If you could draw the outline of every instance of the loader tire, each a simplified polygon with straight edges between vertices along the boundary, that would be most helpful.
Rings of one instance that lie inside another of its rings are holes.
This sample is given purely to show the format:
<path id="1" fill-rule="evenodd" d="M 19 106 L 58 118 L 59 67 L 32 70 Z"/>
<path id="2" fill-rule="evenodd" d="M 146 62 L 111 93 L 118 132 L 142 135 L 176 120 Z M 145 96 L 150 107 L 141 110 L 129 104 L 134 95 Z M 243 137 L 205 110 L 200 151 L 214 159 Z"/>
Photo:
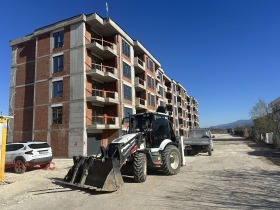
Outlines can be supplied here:
<path id="1" fill-rule="evenodd" d="M 163 163 L 162 168 L 164 174 L 167 175 L 174 175 L 178 173 L 179 173 L 180 169 L 181 160 L 181 156 L 179 151 L 178 148 L 173 145 L 170 145 L 166 147 L 162 154 L 162 159 Z"/>
<path id="2" fill-rule="evenodd" d="M 146 154 L 142 153 L 138 153 L 134 155 L 133 168 L 134 180 L 138 183 L 145 182 L 147 175 L 147 159 Z"/>

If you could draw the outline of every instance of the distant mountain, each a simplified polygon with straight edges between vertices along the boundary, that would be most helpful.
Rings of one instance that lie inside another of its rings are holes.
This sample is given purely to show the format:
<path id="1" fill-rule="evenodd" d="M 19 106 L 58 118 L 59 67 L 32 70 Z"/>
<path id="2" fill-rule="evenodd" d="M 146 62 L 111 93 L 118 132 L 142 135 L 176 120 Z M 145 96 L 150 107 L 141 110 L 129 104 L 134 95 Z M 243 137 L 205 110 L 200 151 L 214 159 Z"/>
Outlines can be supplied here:
<path id="1" fill-rule="evenodd" d="M 212 128 L 219 128 L 221 129 L 234 128 L 238 126 L 252 126 L 253 124 L 252 120 L 239 120 L 231 123 L 225 124 L 223 124 L 209 127 Z"/>

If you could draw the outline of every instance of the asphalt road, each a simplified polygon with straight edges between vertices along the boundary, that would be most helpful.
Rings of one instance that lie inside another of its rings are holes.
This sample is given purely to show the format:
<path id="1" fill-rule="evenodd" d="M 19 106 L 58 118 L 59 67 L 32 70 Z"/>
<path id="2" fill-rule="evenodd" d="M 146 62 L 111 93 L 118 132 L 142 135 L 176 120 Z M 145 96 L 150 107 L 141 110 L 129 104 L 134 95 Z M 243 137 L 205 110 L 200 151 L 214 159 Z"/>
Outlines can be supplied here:
<path id="1" fill-rule="evenodd" d="M 94 191 L 75 188 L 70 188 L 54 182 L 52 179 L 63 178 L 71 164 L 71 160 L 54 160 L 56 168 L 53 170 L 33 170 L 21 175 L 10 173 L 6 173 L 6 179 L 14 183 L 4 185 L 0 185 L 0 209 L 119 209 L 280 209 L 280 176 L 278 162 L 279 164 L 280 155 L 262 146 L 246 140 L 232 137 L 228 135 L 218 135 L 214 143 L 214 151 L 212 156 L 208 156 L 207 153 L 194 156 L 186 156 L 187 163 L 185 167 L 181 168 L 181 172 L 174 176 L 165 176 L 160 173 L 155 171 L 151 172 L 145 183 L 134 183 L 130 177 L 125 177 L 125 184 L 119 191 L 112 193 L 103 193 Z"/>

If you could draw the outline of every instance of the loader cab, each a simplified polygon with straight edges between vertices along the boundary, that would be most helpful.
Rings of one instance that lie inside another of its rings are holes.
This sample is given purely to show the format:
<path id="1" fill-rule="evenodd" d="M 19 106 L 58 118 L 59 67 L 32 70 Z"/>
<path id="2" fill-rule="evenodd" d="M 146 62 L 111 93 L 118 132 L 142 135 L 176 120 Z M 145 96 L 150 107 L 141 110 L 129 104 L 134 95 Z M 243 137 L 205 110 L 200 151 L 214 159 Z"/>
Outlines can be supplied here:
<path id="1" fill-rule="evenodd" d="M 128 134 L 129 133 L 135 133 L 142 132 L 144 135 L 146 142 L 146 147 L 149 148 L 158 148 L 163 140 L 168 139 L 169 139 L 175 142 L 176 141 L 176 137 L 173 128 L 172 124 L 169 119 L 169 116 L 165 114 L 161 113 L 157 113 L 147 112 L 149 113 L 138 114 L 131 116 L 130 115 L 129 130 Z"/>

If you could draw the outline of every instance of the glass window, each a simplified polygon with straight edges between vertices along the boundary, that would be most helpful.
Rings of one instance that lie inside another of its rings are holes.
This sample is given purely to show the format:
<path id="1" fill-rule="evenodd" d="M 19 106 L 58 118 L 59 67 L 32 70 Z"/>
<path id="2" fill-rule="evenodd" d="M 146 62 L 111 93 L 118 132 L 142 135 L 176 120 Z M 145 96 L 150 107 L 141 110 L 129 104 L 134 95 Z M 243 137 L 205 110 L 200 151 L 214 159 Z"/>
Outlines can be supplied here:
<path id="1" fill-rule="evenodd" d="M 159 86 L 159 93 L 162 97 L 163 95 L 163 87 Z"/>
<path id="2" fill-rule="evenodd" d="M 32 149 L 36 149 L 49 148 L 50 146 L 46 143 L 35 143 L 37 144 L 33 144 L 27 145 Z"/>
<path id="3" fill-rule="evenodd" d="M 177 98 L 178 97 L 174 96 L 174 101 L 175 105 L 177 102 Z"/>
<path id="4" fill-rule="evenodd" d="M 151 106 L 155 106 L 155 98 L 152 94 L 151 97 Z"/>
<path id="5" fill-rule="evenodd" d="M 149 60 L 149 68 L 152 73 L 153 71 L 153 64 L 152 60 Z"/>
<path id="6" fill-rule="evenodd" d="M 149 88 L 154 89 L 154 79 L 153 79 L 149 76 L 147 76 L 148 86 Z"/>
<path id="7" fill-rule="evenodd" d="M 58 56 L 54 57 L 53 58 L 53 71 L 54 73 L 63 71 L 63 55 Z"/>
<path id="8" fill-rule="evenodd" d="M 148 93 L 148 105 L 151 106 L 155 106 L 155 96 L 151 95 L 153 94 Z"/>
<path id="9" fill-rule="evenodd" d="M 158 72 L 158 77 L 162 83 L 162 74 L 159 70 Z"/>
<path id="10" fill-rule="evenodd" d="M 63 96 L 63 81 L 61 80 L 59 81 L 57 81 L 53 82 L 53 98 L 58 98 Z"/>
<path id="11" fill-rule="evenodd" d="M 62 106 L 58 107 L 54 107 L 52 108 L 53 124 L 62 124 Z"/>
<path id="12" fill-rule="evenodd" d="M 58 31 L 60 32 L 53 33 L 54 41 L 54 48 L 62 47 L 64 43 L 64 31 Z"/>
<path id="13" fill-rule="evenodd" d="M 122 41 L 122 53 L 128 57 L 130 58 L 130 45 L 126 42 L 123 40 Z"/>
<path id="14" fill-rule="evenodd" d="M 131 102 L 132 98 L 132 88 L 126 85 L 124 85 L 124 99 L 130 100 Z"/>
<path id="15" fill-rule="evenodd" d="M 92 123 L 95 124 L 103 124 L 105 123 L 104 118 L 104 108 L 102 107 L 96 106 L 92 106 Z"/>
<path id="16" fill-rule="evenodd" d="M 127 78 L 131 79 L 131 68 L 127 63 L 123 62 L 123 75 Z"/>
<path id="17" fill-rule="evenodd" d="M 22 144 L 7 144 L 6 147 L 6 152 L 15 151 L 20 149 L 24 147 L 24 145 Z"/>

